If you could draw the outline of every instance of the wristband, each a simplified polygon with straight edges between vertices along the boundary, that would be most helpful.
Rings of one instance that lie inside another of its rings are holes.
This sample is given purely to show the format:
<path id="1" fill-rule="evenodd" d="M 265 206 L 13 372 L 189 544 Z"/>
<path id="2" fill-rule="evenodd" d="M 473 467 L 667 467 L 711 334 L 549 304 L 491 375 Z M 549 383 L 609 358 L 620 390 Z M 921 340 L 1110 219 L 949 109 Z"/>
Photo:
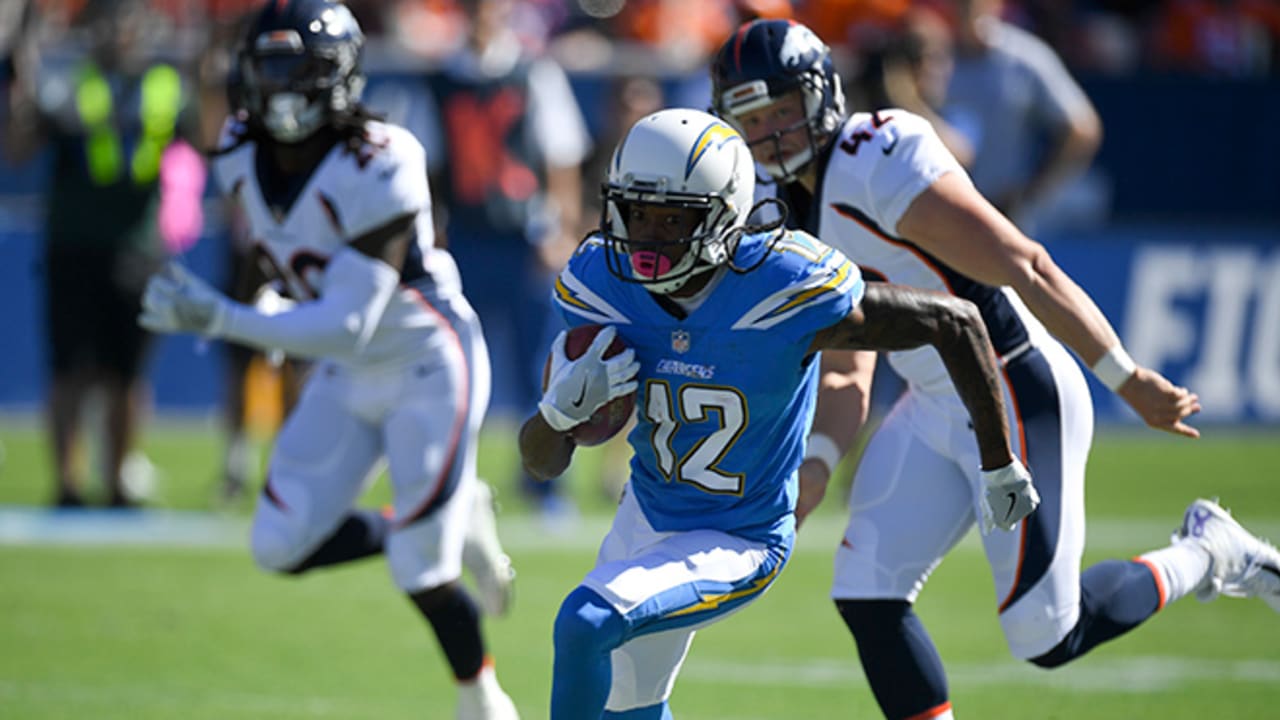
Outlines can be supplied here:
<path id="1" fill-rule="evenodd" d="M 1114 392 L 1132 376 L 1137 368 L 1136 364 L 1125 350 L 1121 344 L 1116 344 L 1091 367 L 1092 371 L 1101 382 Z"/>
<path id="2" fill-rule="evenodd" d="M 808 437 L 803 460 L 815 459 L 827 465 L 829 475 L 835 470 L 843 456 L 834 440 L 826 434 L 814 433 Z"/>

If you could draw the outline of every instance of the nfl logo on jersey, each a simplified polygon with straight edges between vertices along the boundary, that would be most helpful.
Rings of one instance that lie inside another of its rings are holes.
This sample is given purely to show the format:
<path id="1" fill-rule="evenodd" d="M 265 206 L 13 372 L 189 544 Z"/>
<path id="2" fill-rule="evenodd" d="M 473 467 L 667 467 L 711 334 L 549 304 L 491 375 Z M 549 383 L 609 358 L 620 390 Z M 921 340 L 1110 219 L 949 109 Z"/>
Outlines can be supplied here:
<path id="1" fill-rule="evenodd" d="M 687 352 L 690 348 L 690 336 L 688 332 L 684 330 L 673 330 L 671 336 L 671 346 L 674 351 L 682 354 Z"/>

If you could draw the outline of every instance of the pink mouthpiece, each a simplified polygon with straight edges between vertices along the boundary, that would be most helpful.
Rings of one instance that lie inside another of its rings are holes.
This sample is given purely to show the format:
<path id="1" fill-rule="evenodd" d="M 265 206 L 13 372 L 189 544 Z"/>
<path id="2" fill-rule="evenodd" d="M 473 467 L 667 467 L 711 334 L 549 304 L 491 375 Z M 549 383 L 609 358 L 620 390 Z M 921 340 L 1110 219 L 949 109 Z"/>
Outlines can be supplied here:
<path id="1" fill-rule="evenodd" d="M 640 276 L 651 279 L 657 279 L 670 271 L 672 266 L 671 260 L 657 252 L 651 251 L 639 251 L 631 254 L 631 261 L 633 269 Z"/>

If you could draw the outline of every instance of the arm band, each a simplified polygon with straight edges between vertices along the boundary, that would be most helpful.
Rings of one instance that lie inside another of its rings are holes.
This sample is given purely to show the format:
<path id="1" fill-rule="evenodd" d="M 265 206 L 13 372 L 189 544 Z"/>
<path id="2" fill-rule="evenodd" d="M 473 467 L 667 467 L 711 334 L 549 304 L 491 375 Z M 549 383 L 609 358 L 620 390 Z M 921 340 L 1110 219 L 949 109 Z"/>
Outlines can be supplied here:
<path id="1" fill-rule="evenodd" d="M 1137 368 L 1136 364 L 1125 350 L 1121 344 L 1116 344 L 1091 367 L 1092 371 L 1101 382 L 1114 392 L 1132 376 Z"/>
<path id="2" fill-rule="evenodd" d="M 236 304 L 231 307 L 224 328 L 220 334 L 227 338 L 264 349 L 279 349 L 288 354 L 309 357 L 353 357 L 358 356 L 371 337 L 399 283 L 399 273 L 385 263 L 345 247 L 332 257 L 325 270 L 322 294 L 315 301 L 300 303 L 292 309 L 274 314 L 266 314 L 251 306 Z"/>
<path id="3" fill-rule="evenodd" d="M 828 434 L 814 433 L 808 437 L 804 454 L 804 460 L 815 459 L 825 464 L 829 474 L 835 470 L 843 456 L 835 441 Z"/>

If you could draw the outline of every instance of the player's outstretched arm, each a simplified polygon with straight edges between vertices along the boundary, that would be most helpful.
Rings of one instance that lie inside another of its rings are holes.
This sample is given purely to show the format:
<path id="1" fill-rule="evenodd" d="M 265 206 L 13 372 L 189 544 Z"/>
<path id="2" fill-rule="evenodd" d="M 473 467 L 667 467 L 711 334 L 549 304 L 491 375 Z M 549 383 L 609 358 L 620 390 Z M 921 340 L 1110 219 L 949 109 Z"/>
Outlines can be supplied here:
<path id="1" fill-rule="evenodd" d="M 984 325 L 976 307 L 971 302 L 940 293 L 884 283 L 868 283 L 864 298 L 845 318 L 817 334 L 811 349 L 878 350 L 905 350 L 930 345 L 937 349 L 963 402 L 971 415 L 980 448 L 983 469 L 994 469 L 1009 464 L 1013 457 L 996 360 Z"/>
<path id="2" fill-rule="evenodd" d="M 1052 334 L 1070 347 L 1108 387 L 1122 396 L 1150 427 L 1189 437 L 1199 437 L 1198 431 L 1183 421 L 1201 408 L 1196 394 L 1175 385 L 1153 370 L 1137 366 L 1128 356 L 1112 326 L 1088 294 L 1059 267 L 1043 246 L 1024 235 L 960 174 L 944 174 L 914 200 L 897 225 L 899 233 L 964 274 L 989 285 L 1012 287 Z"/>
<path id="3" fill-rule="evenodd" d="M 281 350 L 289 354 L 310 357 L 328 357 L 358 354 L 371 337 L 399 284 L 400 271 L 412 234 L 414 216 L 409 213 L 359 237 L 331 257 L 324 271 L 323 290 L 319 298 L 271 315 L 255 307 L 234 302 L 192 274 L 176 266 L 148 281 L 140 323 L 149 329 L 162 332 L 191 332 L 233 340 L 253 347 Z"/>

